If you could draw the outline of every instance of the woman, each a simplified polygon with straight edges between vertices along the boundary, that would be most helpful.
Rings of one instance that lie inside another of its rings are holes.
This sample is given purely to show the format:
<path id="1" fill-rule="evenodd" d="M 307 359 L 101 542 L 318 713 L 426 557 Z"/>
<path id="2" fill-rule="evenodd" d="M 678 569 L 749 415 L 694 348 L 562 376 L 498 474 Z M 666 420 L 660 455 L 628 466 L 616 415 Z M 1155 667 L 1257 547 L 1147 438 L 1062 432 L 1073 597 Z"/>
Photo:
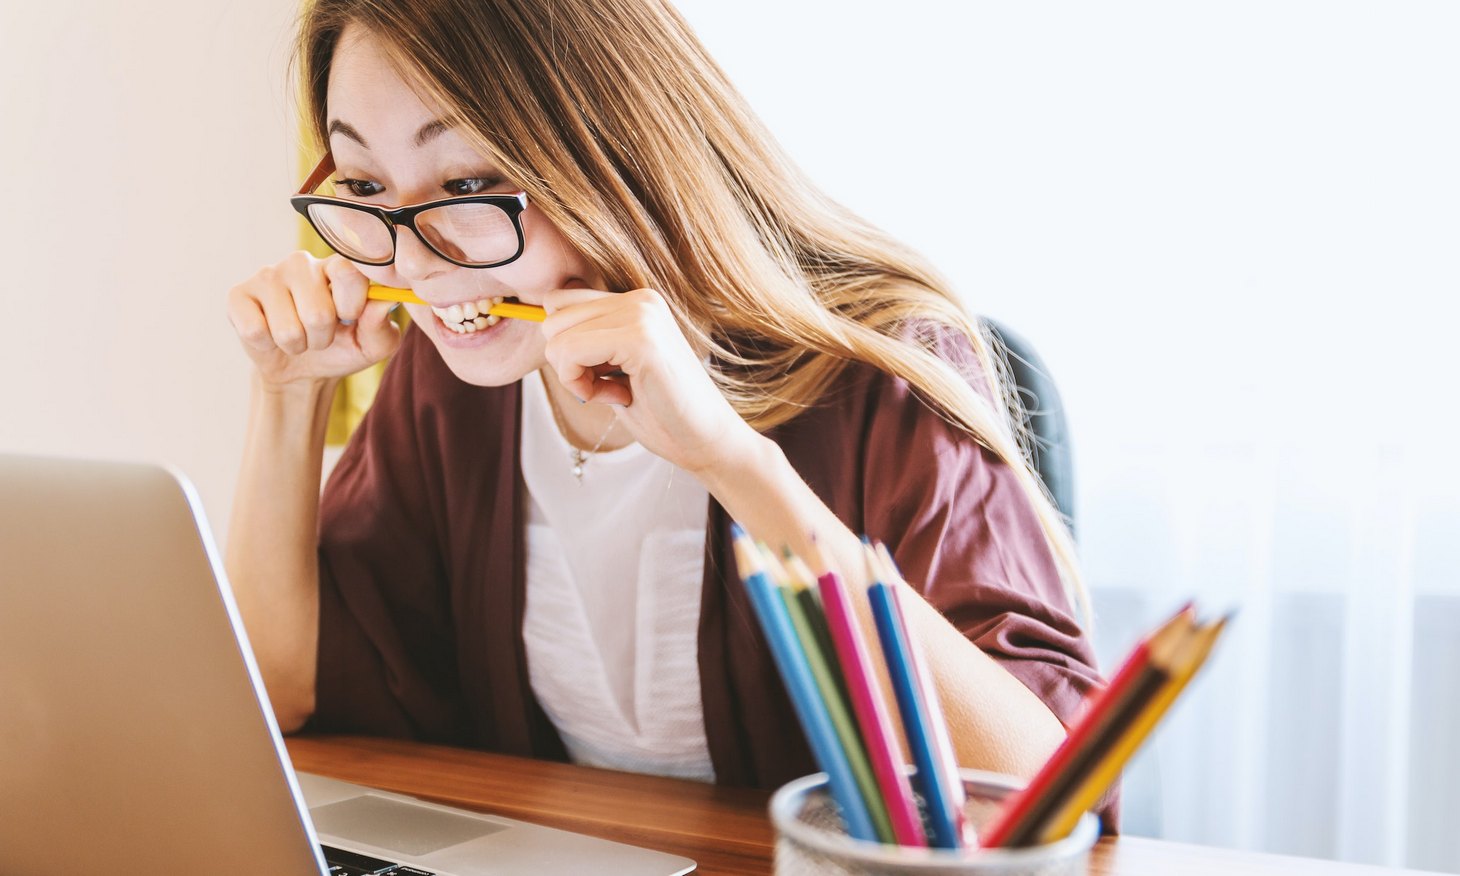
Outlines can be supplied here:
<path id="1" fill-rule="evenodd" d="M 915 589 L 910 622 L 931 663 L 961 764 L 1029 776 L 1048 755 L 1098 674 L 1075 614 L 1079 591 L 1067 532 L 1017 449 L 987 344 L 953 294 L 919 258 L 818 193 L 780 153 L 677 14 L 660 0 L 428 0 L 314 0 L 300 38 L 310 119 L 336 170 L 328 196 L 391 208 L 494 194 L 486 208 L 527 205 L 493 237 L 460 210 L 416 215 L 416 226 L 331 238 L 354 260 L 293 254 L 231 290 L 228 313 L 255 365 L 248 439 L 228 545 L 228 567 L 281 727 L 378 733 L 766 788 L 815 769 L 737 579 L 726 539 L 732 517 L 760 539 L 805 554 L 815 544 L 854 581 L 860 578 L 860 532 L 886 541 Z M 317 492 L 328 400 L 339 377 L 394 354 L 379 395 L 320 498 Z M 367 283 L 410 288 L 431 306 L 407 305 L 413 324 L 401 337 L 387 318 L 390 303 L 366 300 Z M 547 321 L 491 320 L 477 313 L 498 297 L 545 307 Z M 493 245 L 461 244 L 460 235 L 491 237 Z"/>

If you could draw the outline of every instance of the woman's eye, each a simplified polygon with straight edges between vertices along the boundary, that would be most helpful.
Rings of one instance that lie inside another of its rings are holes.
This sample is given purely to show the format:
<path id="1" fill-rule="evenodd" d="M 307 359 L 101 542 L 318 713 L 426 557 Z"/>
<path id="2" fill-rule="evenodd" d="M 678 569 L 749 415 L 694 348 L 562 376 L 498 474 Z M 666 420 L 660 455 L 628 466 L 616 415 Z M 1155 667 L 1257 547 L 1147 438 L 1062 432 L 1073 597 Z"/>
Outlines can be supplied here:
<path id="1" fill-rule="evenodd" d="M 481 193 L 500 183 L 500 180 L 492 178 L 463 178 L 450 180 L 443 185 L 443 189 L 452 195 L 472 195 Z"/>
<path id="2" fill-rule="evenodd" d="M 380 194 L 383 190 L 383 186 L 373 181 L 348 178 L 334 180 L 334 184 L 337 189 L 345 189 L 351 194 L 357 197 L 367 198 Z"/>

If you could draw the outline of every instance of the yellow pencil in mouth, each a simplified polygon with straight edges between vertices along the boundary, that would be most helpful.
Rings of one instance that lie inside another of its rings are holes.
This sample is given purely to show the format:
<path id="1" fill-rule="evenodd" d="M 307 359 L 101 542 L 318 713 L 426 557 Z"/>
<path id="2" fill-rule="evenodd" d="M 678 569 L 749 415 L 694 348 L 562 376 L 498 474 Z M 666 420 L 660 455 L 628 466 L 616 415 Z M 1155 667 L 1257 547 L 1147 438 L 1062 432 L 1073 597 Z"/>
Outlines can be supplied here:
<path id="1" fill-rule="evenodd" d="M 492 303 L 484 314 L 500 317 L 538 322 L 544 321 L 546 315 L 543 307 L 515 302 Z M 414 304 L 428 304 L 410 290 L 374 284 L 370 284 L 367 293 L 367 299 L 380 300 Z"/>

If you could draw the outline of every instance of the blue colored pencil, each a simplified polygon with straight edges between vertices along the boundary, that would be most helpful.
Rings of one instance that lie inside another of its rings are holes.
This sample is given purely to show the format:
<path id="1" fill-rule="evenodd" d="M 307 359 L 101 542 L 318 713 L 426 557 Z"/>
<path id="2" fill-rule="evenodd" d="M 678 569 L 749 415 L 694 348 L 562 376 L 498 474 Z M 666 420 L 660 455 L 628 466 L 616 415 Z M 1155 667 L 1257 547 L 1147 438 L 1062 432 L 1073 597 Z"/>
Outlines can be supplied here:
<path id="1" fill-rule="evenodd" d="M 959 765 L 952 745 L 947 723 L 932 675 L 921 650 L 909 634 L 903 600 L 904 594 L 894 585 L 891 592 L 899 624 L 905 633 L 914 674 L 929 710 L 934 755 L 941 767 L 940 774 L 958 835 L 964 843 L 978 843 L 977 835 L 968 830 L 964 810 L 968 798 L 961 779 Z M 874 544 L 874 550 L 884 574 L 883 580 L 890 585 L 905 584 L 904 580 L 885 544 L 879 541 Z"/>
<path id="2" fill-rule="evenodd" d="M 877 843 L 878 837 L 852 771 L 847 754 L 841 747 L 826 706 L 821 697 L 778 590 L 765 576 L 756 547 L 738 524 L 732 524 L 732 534 L 737 565 L 779 671 L 816 760 L 828 777 L 829 789 L 851 837 Z"/>
<path id="3" fill-rule="evenodd" d="M 895 591 L 885 580 L 885 573 L 880 572 L 877 558 L 869 542 L 866 546 L 870 580 L 868 598 L 902 720 L 909 748 L 917 769 L 914 779 L 925 800 L 929 843 L 932 847 L 954 849 L 963 847 L 962 832 L 961 779 L 955 771 L 950 777 L 940 752 L 937 724 L 943 718 L 936 702 L 929 703 L 924 691 L 931 693 L 931 687 L 920 682 L 910 640 Z"/>

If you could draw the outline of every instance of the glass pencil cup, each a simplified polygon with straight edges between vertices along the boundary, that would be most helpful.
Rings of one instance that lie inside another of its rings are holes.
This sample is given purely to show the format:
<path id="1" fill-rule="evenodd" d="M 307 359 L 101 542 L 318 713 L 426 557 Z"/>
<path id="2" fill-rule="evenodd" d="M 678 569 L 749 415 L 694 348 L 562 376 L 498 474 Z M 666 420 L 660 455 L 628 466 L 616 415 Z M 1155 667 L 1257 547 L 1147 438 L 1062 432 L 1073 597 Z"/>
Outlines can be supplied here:
<path id="1" fill-rule="evenodd" d="M 949 849 L 911 848 L 857 840 L 847 836 L 827 790 L 825 773 L 819 773 L 789 782 L 774 793 L 769 807 L 776 833 L 775 876 L 983 876 L 1086 876 L 1090 852 L 1099 835 L 1097 816 L 1086 812 L 1068 837 L 1045 845 L 1013 849 Z M 979 828 L 993 816 L 1003 798 L 1020 787 L 1020 781 L 1002 774 L 966 769 L 961 771 L 968 799 L 964 812 L 969 824 Z"/>

